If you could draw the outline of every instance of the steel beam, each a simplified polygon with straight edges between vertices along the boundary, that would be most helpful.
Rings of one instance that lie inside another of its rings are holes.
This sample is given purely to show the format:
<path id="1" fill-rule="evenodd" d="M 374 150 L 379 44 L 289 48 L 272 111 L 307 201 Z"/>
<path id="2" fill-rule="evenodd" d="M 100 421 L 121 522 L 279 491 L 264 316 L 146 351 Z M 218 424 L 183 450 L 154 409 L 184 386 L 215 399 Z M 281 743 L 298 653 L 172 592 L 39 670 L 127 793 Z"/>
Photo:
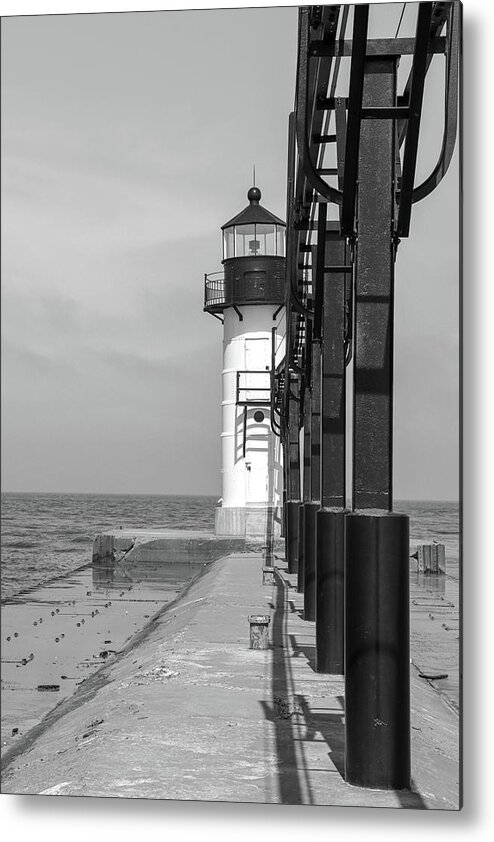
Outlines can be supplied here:
<path id="1" fill-rule="evenodd" d="M 292 398 L 289 402 L 289 413 L 287 434 L 285 484 L 286 491 L 285 546 L 286 557 L 289 573 L 296 573 L 298 569 L 298 510 L 300 503 L 301 487 L 299 424 L 298 425 L 299 412 L 298 404 Z"/>
<path id="2" fill-rule="evenodd" d="M 345 320 L 346 274 L 338 271 L 326 273 L 323 294 L 323 329 L 321 393 L 321 506 L 326 507 L 344 507 L 346 495 L 345 488 L 345 430 L 346 424 L 345 401 L 345 353 L 344 342 Z M 344 238 L 326 232 L 325 261 L 333 266 L 344 266 L 347 259 L 347 249 Z"/>
<path id="3" fill-rule="evenodd" d="M 366 56 L 384 55 L 391 56 L 410 55 L 414 53 L 415 42 L 413 38 L 388 39 L 369 39 L 366 48 Z M 336 57 L 347 57 L 352 56 L 353 41 L 349 40 L 328 43 L 318 40 L 312 40 L 309 51 L 311 56 L 331 58 Z M 430 40 L 429 51 L 433 54 L 441 54 L 445 52 L 446 42 L 444 37 L 435 37 Z"/>
<path id="4" fill-rule="evenodd" d="M 325 257 L 325 246 L 327 215 L 327 203 L 323 203 L 319 204 L 317 243 L 315 259 L 315 274 L 313 271 L 313 276 L 315 280 L 314 309 L 313 334 L 316 340 L 321 340 L 323 298 Z"/>
<path id="5" fill-rule="evenodd" d="M 394 208 L 395 142 L 394 120 L 364 121 L 360 128 L 361 137 L 358 175 L 359 185 L 357 206 L 358 236 L 356 251 L 353 457 L 353 509 L 372 508 L 392 510 L 392 408 L 394 259 L 391 244 Z M 396 97 L 396 60 L 388 59 L 367 59 L 365 67 L 364 106 L 392 107 Z"/>
<path id="6" fill-rule="evenodd" d="M 304 502 L 311 499 L 311 472 L 312 468 L 311 457 L 311 393 L 309 388 L 305 388 L 304 405 L 303 446 L 303 498 Z"/>
<path id="7" fill-rule="evenodd" d="M 320 478 L 321 474 L 320 457 L 320 406 L 321 384 L 321 346 L 319 342 L 312 342 L 311 361 L 310 416 L 310 500 L 304 503 L 304 619 L 315 622 L 316 616 L 316 514 L 320 506 Z"/>
<path id="8" fill-rule="evenodd" d="M 345 313 L 347 277 L 345 273 L 335 271 L 326 273 L 323 294 L 321 409 L 321 507 L 316 516 L 316 668 L 318 672 L 340 674 L 344 673 L 344 530 L 346 455 L 345 440 L 346 419 L 345 404 Z M 326 232 L 321 244 L 325 253 L 325 262 L 335 268 L 347 264 L 347 250 L 345 239 L 333 232 Z"/>
<path id="9" fill-rule="evenodd" d="M 303 502 L 299 507 L 298 558 L 298 575 L 297 588 L 299 592 L 303 593 L 305 585 L 305 503 L 310 502 L 311 486 L 311 469 L 310 446 L 311 418 L 311 407 L 310 390 L 307 386 L 303 391 L 303 480 L 302 484 Z"/>
<path id="10" fill-rule="evenodd" d="M 300 500 L 301 486 L 299 422 L 299 408 L 298 404 L 295 400 L 291 399 L 289 403 L 289 414 L 287 436 L 288 454 L 287 500 Z"/>
<path id="11" fill-rule="evenodd" d="M 310 469 L 311 473 L 310 484 L 310 499 L 313 501 L 320 501 L 321 473 L 320 458 L 321 442 L 321 433 L 320 429 L 321 425 L 321 343 L 313 340 L 312 344 L 311 363 L 310 414 Z"/>

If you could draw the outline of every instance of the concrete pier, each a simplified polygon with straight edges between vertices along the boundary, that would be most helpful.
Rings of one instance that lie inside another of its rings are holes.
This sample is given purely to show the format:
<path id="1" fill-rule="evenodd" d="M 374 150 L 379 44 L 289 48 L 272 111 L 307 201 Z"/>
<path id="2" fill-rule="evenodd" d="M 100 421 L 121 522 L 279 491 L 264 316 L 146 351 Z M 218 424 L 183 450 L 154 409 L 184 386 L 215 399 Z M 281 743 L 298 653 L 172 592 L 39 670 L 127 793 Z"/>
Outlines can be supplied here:
<path id="1" fill-rule="evenodd" d="M 217 536 L 205 531 L 158 529 L 154 530 L 128 529 L 102 533 L 95 538 L 93 545 L 92 563 L 104 566 L 112 566 L 116 563 L 155 563 L 159 564 L 176 563 L 202 563 L 212 561 L 232 552 L 245 550 L 245 537 Z"/>
<path id="2" fill-rule="evenodd" d="M 344 781 L 344 677 L 323 675 L 315 672 L 315 624 L 302 619 L 303 595 L 296 592 L 296 574 L 288 574 L 283 558 L 273 557 L 274 585 L 262 585 L 263 553 L 236 553 L 210 564 L 181 598 L 153 620 L 134 644 L 117 653 L 47 716 L 35 735 L 20 737 L 3 770 L 3 793 L 34 793 L 320 805 L 408 807 L 420 809 L 457 809 L 459 805 L 459 715 L 441 685 L 439 662 L 447 657 L 455 661 L 453 620 L 440 622 L 436 605 L 454 613 L 454 601 L 449 593 L 432 594 L 417 583 L 412 590 L 411 698 L 412 702 L 412 791 L 376 791 L 349 785 Z M 250 649 L 249 615 L 269 615 L 269 649 Z M 429 652 L 435 663 L 428 666 Z"/>

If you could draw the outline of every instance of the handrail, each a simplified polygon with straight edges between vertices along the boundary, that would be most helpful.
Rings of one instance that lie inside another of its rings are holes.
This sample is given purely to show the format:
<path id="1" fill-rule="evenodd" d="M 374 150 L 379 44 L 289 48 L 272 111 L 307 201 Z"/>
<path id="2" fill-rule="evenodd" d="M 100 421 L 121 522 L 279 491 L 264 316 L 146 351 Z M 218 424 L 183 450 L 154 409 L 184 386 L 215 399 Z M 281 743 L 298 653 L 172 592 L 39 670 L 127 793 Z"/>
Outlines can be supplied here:
<path id="1" fill-rule="evenodd" d="M 205 273 L 204 278 L 204 308 L 205 308 L 225 303 L 225 290 L 224 273 L 220 272 L 208 273 L 210 274 Z M 216 275 L 220 277 L 215 278 Z"/>
<path id="2" fill-rule="evenodd" d="M 456 141 L 458 117 L 458 67 L 459 15 L 461 15 L 461 6 L 453 1 L 450 5 L 448 24 L 448 36 L 446 50 L 445 89 L 445 107 L 443 137 L 441 151 L 436 165 L 430 174 L 418 187 L 414 188 L 412 195 L 412 203 L 417 202 L 428 196 L 440 183 L 448 170 L 451 162 Z"/>
<path id="3" fill-rule="evenodd" d="M 343 173 L 343 195 L 341 211 L 341 232 L 351 236 L 354 232 L 355 206 L 357 187 L 359 152 L 360 127 L 362 116 L 362 108 L 369 9 L 369 4 L 362 4 L 354 8 L 354 20 L 352 40 L 352 53 L 349 85 L 348 106 Z"/>
<path id="4" fill-rule="evenodd" d="M 398 236 L 408 236 L 409 232 L 412 206 L 412 197 L 415 173 L 425 80 L 427 69 L 428 47 L 429 43 L 433 6 L 433 2 L 420 2 L 418 9 L 409 99 L 409 113 L 401 172 L 401 183 L 399 195 L 398 217 L 396 227 Z"/>
<path id="5" fill-rule="evenodd" d="M 281 426 L 276 423 L 278 429 L 278 433 L 275 429 L 275 423 L 274 416 L 276 411 L 275 406 L 275 389 L 276 375 L 275 371 L 276 345 L 276 327 L 271 328 L 271 359 L 270 382 L 270 395 L 271 399 L 270 408 L 270 424 L 273 434 L 281 437 Z"/>
<path id="6" fill-rule="evenodd" d="M 264 369 L 257 370 L 236 370 L 236 405 L 242 406 L 249 405 L 270 406 L 271 400 L 270 386 L 271 384 L 271 371 Z M 255 375 L 257 374 L 261 374 L 270 378 L 267 386 L 240 385 L 241 375 Z M 240 398 L 240 392 L 256 392 L 269 393 L 269 397 L 265 400 L 261 398 L 256 400 L 255 398 L 242 400 Z"/>

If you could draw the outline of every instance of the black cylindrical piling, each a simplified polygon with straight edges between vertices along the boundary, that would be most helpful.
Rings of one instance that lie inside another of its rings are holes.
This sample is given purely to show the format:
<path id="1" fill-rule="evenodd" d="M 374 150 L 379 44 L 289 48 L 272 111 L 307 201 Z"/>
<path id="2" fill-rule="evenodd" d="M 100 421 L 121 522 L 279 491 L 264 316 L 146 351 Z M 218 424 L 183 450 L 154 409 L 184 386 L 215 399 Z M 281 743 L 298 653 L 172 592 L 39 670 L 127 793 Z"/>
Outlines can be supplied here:
<path id="1" fill-rule="evenodd" d="M 316 551 L 317 555 L 316 574 L 316 672 L 338 675 L 344 674 L 344 578 L 345 526 L 345 511 L 341 509 L 322 508 L 316 514 Z"/>
<path id="2" fill-rule="evenodd" d="M 380 510 L 359 510 L 346 515 L 345 618 L 345 707 L 346 749 L 345 778 L 348 783 L 364 787 L 383 789 L 404 789 L 410 787 L 409 589 L 409 520 L 407 516 Z"/>
<path id="3" fill-rule="evenodd" d="M 320 502 L 309 501 L 304 503 L 304 611 L 304 620 L 315 621 L 316 617 L 316 514 L 320 507 Z"/>
<path id="4" fill-rule="evenodd" d="M 303 503 L 301 503 L 298 508 L 298 553 L 297 586 L 297 591 L 302 594 L 304 590 L 304 524 L 305 507 Z"/>
<path id="5" fill-rule="evenodd" d="M 294 574 L 298 572 L 299 536 L 299 515 L 300 501 L 287 501 L 285 508 L 285 519 L 286 533 L 285 537 L 286 557 L 289 574 Z"/>

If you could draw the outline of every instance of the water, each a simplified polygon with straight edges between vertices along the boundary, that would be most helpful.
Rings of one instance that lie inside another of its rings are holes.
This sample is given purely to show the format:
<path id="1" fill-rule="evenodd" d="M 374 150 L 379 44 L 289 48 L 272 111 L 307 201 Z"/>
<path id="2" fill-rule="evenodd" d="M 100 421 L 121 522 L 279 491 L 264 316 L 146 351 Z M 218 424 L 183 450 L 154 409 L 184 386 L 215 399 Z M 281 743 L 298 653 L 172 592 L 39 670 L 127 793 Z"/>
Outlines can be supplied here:
<path id="1" fill-rule="evenodd" d="M 395 511 L 408 515 L 410 519 L 410 539 L 411 553 L 415 550 L 415 544 L 429 544 L 435 541 L 445 545 L 446 561 L 446 571 L 448 576 L 458 581 L 460 577 L 460 560 L 459 507 L 457 501 L 397 501 L 394 506 Z"/>
<path id="2" fill-rule="evenodd" d="M 213 531 L 216 497 L 196 496 L 128 495 L 1 493 L 2 580 L 1 584 L 2 600 L 38 586 L 56 577 L 63 576 L 91 562 L 93 540 L 96 535 L 107 530 L 122 528 L 159 528 L 204 530 Z"/>
<path id="3" fill-rule="evenodd" d="M 2 600 L 75 570 L 91 561 L 93 539 L 98 533 L 117 528 L 161 528 L 208 530 L 213 531 L 216 497 L 198 496 L 62 494 L 3 493 L 1 497 L 2 511 Z M 454 502 L 420 501 L 397 501 L 395 510 L 410 515 L 411 552 L 415 543 L 430 543 L 435 540 L 446 545 L 447 573 L 454 578 L 459 579 L 459 525 L 458 504 Z"/>

